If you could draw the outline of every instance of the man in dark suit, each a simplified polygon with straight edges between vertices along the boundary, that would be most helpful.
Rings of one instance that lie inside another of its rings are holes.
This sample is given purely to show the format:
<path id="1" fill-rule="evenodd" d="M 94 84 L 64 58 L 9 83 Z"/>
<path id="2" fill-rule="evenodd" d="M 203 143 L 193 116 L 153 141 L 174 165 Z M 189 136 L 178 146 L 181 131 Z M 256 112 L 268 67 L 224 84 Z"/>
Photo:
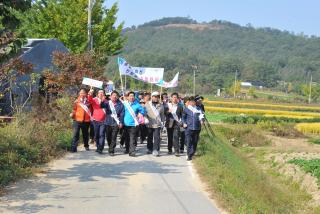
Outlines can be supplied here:
<path id="1" fill-rule="evenodd" d="M 114 156 L 114 150 L 116 146 L 117 136 L 118 133 L 121 128 L 123 128 L 124 120 L 124 107 L 120 100 L 119 99 L 119 94 L 117 91 L 113 91 L 110 96 L 110 100 L 101 103 L 101 107 L 105 109 L 106 115 L 105 123 L 106 127 L 107 142 L 108 142 L 110 156 Z"/>
<path id="2" fill-rule="evenodd" d="M 187 146 L 187 151 L 188 161 L 191 161 L 196 151 L 202 124 L 203 124 L 204 120 L 204 114 L 200 107 L 196 106 L 196 102 L 195 97 L 190 97 L 189 100 L 188 107 L 187 105 L 183 112 L 182 119 L 183 126 L 185 129 L 185 142 Z"/>
<path id="3" fill-rule="evenodd" d="M 179 135 L 181 123 L 183 108 L 179 103 L 179 97 L 178 93 L 172 93 L 171 96 L 171 102 L 167 104 L 166 113 L 165 111 L 166 117 L 166 123 L 168 142 L 168 154 L 172 154 L 172 147 L 174 147 L 176 157 L 177 156 L 179 156 Z"/>

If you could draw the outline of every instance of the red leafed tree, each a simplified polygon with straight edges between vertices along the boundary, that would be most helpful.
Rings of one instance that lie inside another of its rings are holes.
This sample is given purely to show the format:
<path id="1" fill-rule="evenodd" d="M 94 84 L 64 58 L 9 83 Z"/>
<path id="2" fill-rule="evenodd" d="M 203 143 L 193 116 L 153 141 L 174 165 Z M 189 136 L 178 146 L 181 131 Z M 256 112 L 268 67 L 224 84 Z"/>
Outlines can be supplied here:
<path id="1" fill-rule="evenodd" d="M 102 81 L 106 81 L 106 79 L 103 75 L 104 71 L 104 67 L 97 64 L 97 60 L 93 54 L 89 52 L 78 54 L 57 52 L 53 52 L 53 63 L 56 67 L 56 71 L 48 70 L 44 72 L 44 76 L 46 80 L 46 84 L 48 88 L 51 92 L 62 92 L 66 89 L 71 88 L 80 88 L 83 78 L 84 77 L 93 78 Z"/>

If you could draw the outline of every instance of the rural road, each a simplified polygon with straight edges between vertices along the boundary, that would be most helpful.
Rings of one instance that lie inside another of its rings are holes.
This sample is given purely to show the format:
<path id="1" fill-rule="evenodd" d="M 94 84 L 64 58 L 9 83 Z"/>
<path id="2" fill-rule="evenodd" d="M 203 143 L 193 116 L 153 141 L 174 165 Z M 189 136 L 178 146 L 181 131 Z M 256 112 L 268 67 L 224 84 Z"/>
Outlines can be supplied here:
<path id="1" fill-rule="evenodd" d="M 177 157 L 167 155 L 165 145 L 162 145 L 162 157 L 156 157 L 145 154 L 146 144 L 138 145 L 138 157 L 133 158 L 123 154 L 120 149 L 116 149 L 116 156 L 111 157 L 107 154 L 99 155 L 92 149 L 88 151 L 81 150 L 75 154 L 68 154 L 63 158 L 49 164 L 48 171 L 32 178 L 23 180 L 9 187 L 6 195 L 0 198 L 0 213 L 8 214 L 13 213 L 70 213 L 74 214 L 91 213 L 144 214 L 165 214 L 169 213 L 180 214 L 190 213 L 201 214 L 215 214 L 219 212 L 212 202 L 202 190 L 198 177 L 194 174 L 191 164 L 187 162 L 185 156 Z"/>

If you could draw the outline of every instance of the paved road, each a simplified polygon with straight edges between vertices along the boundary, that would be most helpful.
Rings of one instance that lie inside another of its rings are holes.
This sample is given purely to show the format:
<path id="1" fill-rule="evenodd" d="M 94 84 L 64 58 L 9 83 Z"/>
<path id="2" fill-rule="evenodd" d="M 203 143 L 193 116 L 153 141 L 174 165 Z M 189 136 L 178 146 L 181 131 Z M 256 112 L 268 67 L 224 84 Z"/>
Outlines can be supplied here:
<path id="1" fill-rule="evenodd" d="M 48 168 L 48 172 L 33 178 L 21 181 L 9 188 L 8 194 L 0 198 L 0 213 L 70 213 L 74 214 L 91 213 L 142 214 L 165 214 L 169 213 L 180 214 L 184 213 L 207 214 L 214 214 L 219 212 L 201 189 L 197 176 L 193 173 L 191 164 L 187 162 L 185 156 L 177 157 L 167 155 L 163 144 L 162 157 L 155 157 L 151 155 L 146 155 L 145 144 L 138 146 L 138 157 L 133 158 L 123 154 L 120 149 L 116 149 L 116 156 L 112 157 L 106 154 L 99 155 L 93 151 L 81 151 L 75 154 L 68 154 L 62 159 L 54 161 Z"/>

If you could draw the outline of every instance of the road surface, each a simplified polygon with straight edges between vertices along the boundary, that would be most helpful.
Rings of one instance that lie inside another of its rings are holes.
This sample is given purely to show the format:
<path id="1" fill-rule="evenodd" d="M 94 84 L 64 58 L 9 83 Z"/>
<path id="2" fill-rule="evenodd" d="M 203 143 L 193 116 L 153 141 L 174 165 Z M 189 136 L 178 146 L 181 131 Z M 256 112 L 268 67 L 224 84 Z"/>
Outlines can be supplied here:
<path id="1" fill-rule="evenodd" d="M 111 157 L 107 154 L 99 155 L 94 150 L 86 151 L 82 149 L 77 153 L 67 155 L 63 158 L 50 163 L 46 172 L 29 179 L 22 180 L 8 188 L 8 193 L 0 198 L 0 213 L 42 213 L 91 214 L 95 213 L 136 214 L 183 214 L 188 213 L 193 214 L 215 214 L 219 212 L 212 202 L 203 191 L 198 178 L 193 171 L 192 164 L 186 161 L 185 156 L 176 157 L 172 155 L 167 155 L 165 145 L 162 144 L 161 158 L 146 154 L 146 144 L 138 145 L 137 157 L 133 158 L 123 154 L 120 148 L 116 149 L 116 156 Z"/>

